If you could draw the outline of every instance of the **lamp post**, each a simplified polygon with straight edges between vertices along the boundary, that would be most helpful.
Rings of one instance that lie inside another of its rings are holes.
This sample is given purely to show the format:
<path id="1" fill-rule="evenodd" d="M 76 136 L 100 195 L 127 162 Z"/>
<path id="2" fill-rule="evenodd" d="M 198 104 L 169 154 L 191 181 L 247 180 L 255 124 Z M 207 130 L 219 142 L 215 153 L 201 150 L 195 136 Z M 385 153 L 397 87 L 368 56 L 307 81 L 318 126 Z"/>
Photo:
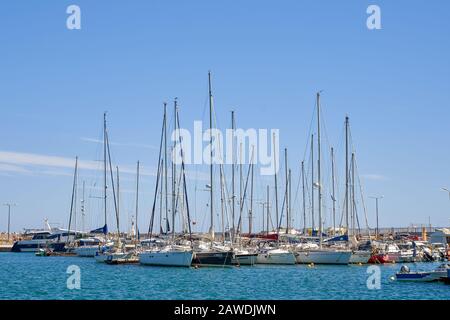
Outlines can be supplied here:
<path id="1" fill-rule="evenodd" d="M 385 197 L 383 196 L 372 196 L 369 198 L 375 199 L 376 205 L 376 236 L 377 240 L 379 236 L 379 208 L 378 203 L 380 198 L 381 199 Z"/>
<path id="2" fill-rule="evenodd" d="M 10 239 L 10 224 L 11 208 L 12 206 L 16 206 L 16 204 L 14 203 L 3 203 L 5 204 L 3 205 L 8 207 L 8 230 L 7 239 L 8 243 Z"/>

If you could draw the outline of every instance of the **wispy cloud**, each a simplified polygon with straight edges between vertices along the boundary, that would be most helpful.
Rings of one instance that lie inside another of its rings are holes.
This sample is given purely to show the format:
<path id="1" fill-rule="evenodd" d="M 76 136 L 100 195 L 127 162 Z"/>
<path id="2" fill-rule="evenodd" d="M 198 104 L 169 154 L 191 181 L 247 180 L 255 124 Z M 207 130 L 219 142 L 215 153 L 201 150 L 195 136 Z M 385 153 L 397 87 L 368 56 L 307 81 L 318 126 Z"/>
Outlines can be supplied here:
<path id="1" fill-rule="evenodd" d="M 140 148 L 153 149 L 153 150 L 158 149 L 156 146 L 144 144 L 132 143 L 111 142 L 110 142 L 109 144 L 112 146 L 132 147 L 136 148 Z M 87 142 L 101 144 L 105 143 L 101 140 L 92 138 L 85 137 L 82 137 L 81 140 Z"/>
<path id="2" fill-rule="evenodd" d="M 26 174 L 31 174 L 36 173 L 52 175 L 66 175 L 69 173 L 59 170 L 62 169 L 73 169 L 75 164 L 75 159 L 66 157 L 45 155 L 30 153 L 24 153 L 4 151 L 0 151 L 0 171 L 6 172 Z M 89 170 L 94 171 L 103 169 L 101 163 L 97 161 L 83 160 L 79 160 L 78 165 L 79 169 L 84 170 Z M 119 165 L 121 173 L 130 174 L 135 174 L 136 170 L 133 166 L 123 165 Z M 154 176 L 156 171 L 152 168 L 144 167 L 141 170 L 141 174 L 145 176 Z"/>
<path id="3" fill-rule="evenodd" d="M 368 180 L 381 181 L 385 181 L 389 179 L 386 176 L 378 174 L 362 174 L 361 177 Z"/>
<path id="4" fill-rule="evenodd" d="M 6 151 L 0 151 L 0 173 L 32 175 L 36 174 L 47 175 L 71 176 L 75 163 L 75 158 L 47 155 Z M 78 166 L 79 170 L 94 171 L 104 170 L 100 161 L 85 160 L 79 159 Z M 121 174 L 136 175 L 136 169 L 135 165 L 128 165 L 112 164 L 118 166 Z M 140 173 L 143 177 L 156 176 L 157 169 L 155 167 L 141 166 Z M 206 180 L 207 176 L 201 172 L 191 173 L 186 171 L 187 179 L 192 180 Z"/>

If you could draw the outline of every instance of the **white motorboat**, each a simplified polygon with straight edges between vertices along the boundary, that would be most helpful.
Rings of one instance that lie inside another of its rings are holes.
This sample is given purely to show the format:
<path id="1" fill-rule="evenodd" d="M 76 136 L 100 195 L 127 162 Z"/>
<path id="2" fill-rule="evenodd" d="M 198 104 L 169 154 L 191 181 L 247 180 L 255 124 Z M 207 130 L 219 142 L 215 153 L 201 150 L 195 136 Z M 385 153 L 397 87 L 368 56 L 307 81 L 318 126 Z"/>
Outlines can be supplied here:
<path id="1" fill-rule="evenodd" d="M 100 253 L 109 250 L 113 245 L 113 243 L 107 243 L 107 244 L 103 246 L 103 242 L 101 239 L 97 238 L 84 238 L 86 239 L 82 239 L 78 240 L 78 246 L 74 248 L 74 251 L 77 256 L 84 257 L 95 257 L 97 253 Z"/>
<path id="2" fill-rule="evenodd" d="M 450 270 L 450 264 L 441 264 L 437 269 L 430 271 L 418 271 L 414 272 L 410 270 L 408 266 L 405 265 L 401 267 L 400 271 L 396 275 L 396 280 L 401 281 L 429 282 L 441 280 L 442 278 L 446 278 L 448 274 L 448 270 Z"/>

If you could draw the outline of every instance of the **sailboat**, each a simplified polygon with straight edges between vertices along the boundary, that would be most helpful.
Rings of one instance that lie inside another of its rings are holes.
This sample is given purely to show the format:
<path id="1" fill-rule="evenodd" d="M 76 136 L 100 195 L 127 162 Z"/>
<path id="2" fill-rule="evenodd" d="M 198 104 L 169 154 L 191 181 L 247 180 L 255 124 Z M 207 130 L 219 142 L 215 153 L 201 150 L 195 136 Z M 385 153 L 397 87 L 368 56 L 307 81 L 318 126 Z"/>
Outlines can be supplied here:
<path id="1" fill-rule="evenodd" d="M 355 187 L 356 183 L 355 178 L 355 168 L 356 164 L 355 157 L 355 153 L 352 152 L 351 157 L 351 177 L 350 177 L 350 172 L 348 172 L 347 176 L 351 182 L 351 190 L 346 191 L 350 193 L 351 199 L 350 203 L 351 205 L 351 235 L 347 231 L 348 241 L 352 250 L 352 255 L 351 255 L 349 263 L 354 264 L 367 264 L 372 256 L 372 251 L 362 248 L 358 246 L 358 242 L 356 238 L 355 220 L 357 220 L 356 204 L 355 195 Z M 346 117 L 345 125 L 346 139 L 346 152 L 348 152 L 349 123 L 349 118 Z M 370 228 L 368 228 L 369 232 L 369 240 L 370 238 Z M 367 221 L 367 215 L 366 218 L 366 224 L 368 224 Z M 346 200 L 348 202 L 348 196 Z"/>
<path id="2" fill-rule="evenodd" d="M 226 266 L 231 266 L 232 264 L 233 253 L 231 250 L 227 251 L 221 251 L 214 248 L 215 233 L 214 226 L 214 195 L 213 162 L 213 136 L 211 131 L 213 128 L 213 99 L 211 81 L 211 72 L 208 72 L 209 113 L 210 135 L 210 182 L 209 186 L 210 198 L 210 225 L 209 234 L 210 246 L 198 245 L 194 253 L 192 264 L 196 266 L 217 266 L 221 267 Z"/>
<path id="3" fill-rule="evenodd" d="M 318 200 L 319 226 L 318 230 L 319 234 L 319 246 L 309 246 L 305 248 L 304 246 L 298 246 L 296 249 L 296 259 L 297 263 L 310 264 L 348 264 L 352 254 L 350 250 L 327 247 L 323 247 L 323 233 L 322 229 L 323 225 L 322 220 L 322 195 L 321 172 L 321 140 L 320 131 L 321 127 L 320 122 L 320 92 L 318 92 L 316 96 L 317 112 L 317 134 L 318 154 L 317 169 L 318 181 L 316 185 L 318 190 Z M 311 141 L 311 148 L 313 144 L 313 141 Z M 311 201 L 314 202 L 314 196 Z M 314 212 L 312 208 L 312 216 Z M 313 183 L 314 185 L 314 179 L 312 179 Z"/>
<path id="4" fill-rule="evenodd" d="M 278 203 L 278 195 L 277 174 L 278 173 L 274 172 L 275 186 L 275 204 L 277 231 L 277 241 L 275 247 L 274 247 L 269 243 L 259 248 L 258 255 L 256 260 L 257 264 L 268 264 L 287 265 L 296 264 L 296 259 L 292 251 L 288 248 L 280 246 L 279 241 L 279 226 Z M 269 203 L 270 199 L 269 194 L 269 186 L 267 186 L 267 214 L 269 217 Z M 274 151 L 275 153 L 275 134 L 273 137 Z M 276 155 L 274 155 L 274 161 L 276 161 Z M 274 167 L 277 167 L 276 162 Z M 269 231 L 269 227 L 267 226 L 267 227 Z"/>
<path id="5" fill-rule="evenodd" d="M 106 235 L 108 234 L 107 219 L 107 151 L 107 130 L 106 113 L 104 113 L 103 118 L 103 156 L 104 190 L 104 194 L 103 198 L 104 204 L 104 219 L 105 223 L 103 227 L 90 231 L 90 234 L 94 235 L 98 235 L 103 234 L 105 238 L 98 236 L 80 239 L 75 243 L 76 247 L 73 249 L 77 256 L 86 257 L 95 257 L 97 253 L 109 249 L 114 244 L 111 242 L 106 242 Z"/>
<path id="6" fill-rule="evenodd" d="M 193 250 L 191 246 L 183 245 L 179 245 L 175 243 L 175 211 L 176 201 L 172 201 L 173 205 L 172 210 L 172 236 L 168 244 L 162 247 L 153 247 L 148 250 L 143 251 L 139 253 L 139 259 L 140 263 L 146 265 L 161 266 L 190 267 L 194 256 Z M 165 166 L 164 175 L 161 163 L 162 163 L 162 149 L 164 143 L 164 159 L 167 159 L 167 121 L 166 104 L 164 104 L 164 112 L 159 154 L 158 165 L 158 173 L 157 177 L 149 231 L 150 239 L 152 238 L 153 227 L 154 221 L 157 197 L 161 177 L 164 177 L 167 186 L 167 166 Z M 184 157 L 182 149 L 181 151 L 182 163 L 182 172 L 184 193 L 186 202 L 189 228 L 189 235 L 191 235 L 190 228 L 190 220 L 185 177 Z M 179 125 L 177 103 L 175 99 L 175 130 Z M 168 216 L 167 200 L 166 203 L 166 216 Z M 171 178 L 175 181 L 175 175 Z M 167 198 L 167 187 L 166 189 L 166 200 Z M 181 145 L 181 136 L 180 138 L 180 147 Z"/>

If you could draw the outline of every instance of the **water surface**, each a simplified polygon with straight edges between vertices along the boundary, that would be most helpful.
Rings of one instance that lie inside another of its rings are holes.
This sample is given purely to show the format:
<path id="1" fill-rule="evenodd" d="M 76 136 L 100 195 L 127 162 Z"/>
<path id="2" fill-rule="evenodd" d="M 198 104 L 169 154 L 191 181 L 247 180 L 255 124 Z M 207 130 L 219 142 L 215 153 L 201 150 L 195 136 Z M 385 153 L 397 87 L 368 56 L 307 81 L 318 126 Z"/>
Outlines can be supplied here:
<path id="1" fill-rule="evenodd" d="M 450 300 L 450 286 L 442 283 L 404 283 L 391 281 L 390 277 L 399 270 L 400 265 L 390 265 L 380 266 L 381 274 L 381 290 L 369 290 L 366 283 L 369 276 L 366 272 L 368 266 L 317 266 L 313 268 L 304 265 L 286 266 L 271 266 L 257 265 L 253 267 L 213 268 L 170 268 L 135 265 L 109 265 L 97 263 L 93 258 L 69 257 L 37 257 L 31 253 L 0 253 L 0 299 L 182 299 L 358 299 L 443 299 Z M 66 272 L 69 265 L 78 265 L 81 271 L 81 290 L 69 290 L 66 283 L 69 276 Z M 408 264 L 412 270 L 416 269 L 425 270 L 434 268 L 438 265 L 434 263 Z"/>

